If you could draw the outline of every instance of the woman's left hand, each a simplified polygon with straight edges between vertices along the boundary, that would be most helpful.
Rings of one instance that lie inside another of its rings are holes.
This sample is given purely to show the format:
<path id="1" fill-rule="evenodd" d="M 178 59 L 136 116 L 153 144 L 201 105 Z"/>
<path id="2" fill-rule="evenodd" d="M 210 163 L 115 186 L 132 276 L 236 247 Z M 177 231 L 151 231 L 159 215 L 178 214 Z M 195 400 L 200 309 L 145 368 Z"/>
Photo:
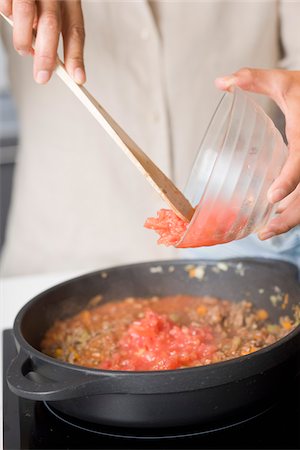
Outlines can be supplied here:
<path id="1" fill-rule="evenodd" d="M 259 238 L 264 240 L 276 235 L 286 232 L 300 223 L 300 71 L 274 70 L 251 69 L 245 68 L 231 75 L 215 79 L 216 86 L 222 90 L 230 90 L 233 86 L 237 86 L 244 90 L 253 92 L 263 94 L 273 99 L 284 113 L 286 121 L 286 135 L 288 142 L 289 153 L 288 158 L 279 176 L 273 183 L 268 192 L 268 200 L 272 203 L 281 202 L 277 210 L 278 215 L 269 222 L 264 228 L 259 231 Z"/>

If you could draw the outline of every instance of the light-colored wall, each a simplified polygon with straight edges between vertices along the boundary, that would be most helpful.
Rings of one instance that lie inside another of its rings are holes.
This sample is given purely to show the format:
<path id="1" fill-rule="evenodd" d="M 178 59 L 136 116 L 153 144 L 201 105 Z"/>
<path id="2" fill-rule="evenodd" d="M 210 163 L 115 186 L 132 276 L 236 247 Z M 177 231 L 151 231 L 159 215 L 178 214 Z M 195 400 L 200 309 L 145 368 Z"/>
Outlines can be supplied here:
<path id="1" fill-rule="evenodd" d="M 12 139 L 16 138 L 18 132 L 16 115 L 14 106 L 10 96 L 9 82 L 7 72 L 7 60 L 5 52 L 3 45 L 0 39 L 0 118 L 1 116 L 0 125 L 0 142 L 7 139 Z M 3 151 L 1 156 L 3 156 Z M 0 162 L 1 164 L 1 157 Z"/>
<path id="2" fill-rule="evenodd" d="M 0 92 L 4 91 L 2 90 L 7 90 L 9 85 L 7 76 L 6 67 L 6 58 L 2 42 L 0 41 Z"/>
<path id="3" fill-rule="evenodd" d="M 12 187 L 12 183 L 14 167 L 17 151 L 17 144 L 18 128 L 15 110 L 13 104 L 10 94 L 9 86 L 9 82 L 7 74 L 7 62 L 4 49 L 0 38 L 0 249 L 4 240 L 7 215 L 9 210 Z"/>

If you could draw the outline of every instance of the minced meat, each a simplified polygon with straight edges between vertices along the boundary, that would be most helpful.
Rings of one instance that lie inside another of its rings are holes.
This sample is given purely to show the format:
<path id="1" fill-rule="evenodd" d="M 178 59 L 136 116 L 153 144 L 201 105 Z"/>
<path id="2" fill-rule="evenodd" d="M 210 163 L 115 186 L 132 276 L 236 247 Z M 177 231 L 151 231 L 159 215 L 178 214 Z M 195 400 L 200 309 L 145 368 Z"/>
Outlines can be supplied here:
<path id="1" fill-rule="evenodd" d="M 250 301 L 234 302 L 207 296 L 199 297 L 184 295 L 174 296 L 145 298 L 129 298 L 119 301 L 109 302 L 91 309 L 86 309 L 74 316 L 65 320 L 58 321 L 48 330 L 41 343 L 41 348 L 44 353 L 61 360 L 79 365 L 101 369 L 138 371 L 143 370 L 161 370 L 200 366 L 222 361 L 249 354 L 275 342 L 296 326 L 287 316 L 280 319 L 278 324 L 270 323 L 266 309 L 256 309 Z"/>

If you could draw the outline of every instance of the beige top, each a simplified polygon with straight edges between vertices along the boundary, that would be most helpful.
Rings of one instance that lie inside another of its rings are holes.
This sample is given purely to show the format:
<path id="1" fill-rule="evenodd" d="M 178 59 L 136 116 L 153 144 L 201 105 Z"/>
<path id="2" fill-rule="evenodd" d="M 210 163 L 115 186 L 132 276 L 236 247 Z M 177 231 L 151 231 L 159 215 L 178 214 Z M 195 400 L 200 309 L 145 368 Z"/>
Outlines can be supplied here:
<path id="1" fill-rule="evenodd" d="M 184 187 L 201 139 L 221 94 L 214 86 L 214 78 L 220 75 L 228 74 L 244 66 L 270 68 L 278 66 L 281 58 L 280 47 L 284 49 L 283 67 L 300 69 L 300 2 L 259 1 L 159 2 L 150 7 L 147 1 L 125 2 L 98 2 L 86 1 L 84 5 L 86 36 L 85 56 L 88 80 L 87 87 L 112 115 L 174 182 L 180 189 Z M 12 86 L 16 98 L 21 125 L 21 140 L 16 172 L 13 199 L 2 263 L 2 273 L 6 275 L 75 269 L 90 269 L 123 263 L 182 256 L 182 251 L 158 246 L 153 232 L 144 229 L 143 224 L 147 216 L 152 215 L 163 205 L 158 195 L 63 84 L 56 77 L 46 86 L 38 86 L 32 81 L 31 57 L 21 58 L 12 50 L 11 31 L 2 21 L 1 26 L 10 56 Z"/>

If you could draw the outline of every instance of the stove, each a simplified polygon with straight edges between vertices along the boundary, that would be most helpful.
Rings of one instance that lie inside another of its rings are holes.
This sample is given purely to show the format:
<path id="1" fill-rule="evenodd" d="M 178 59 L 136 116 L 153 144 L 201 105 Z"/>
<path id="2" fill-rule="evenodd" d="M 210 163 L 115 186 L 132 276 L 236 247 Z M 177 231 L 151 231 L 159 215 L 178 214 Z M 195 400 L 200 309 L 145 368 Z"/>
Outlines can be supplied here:
<path id="1" fill-rule="evenodd" d="M 300 376 L 291 384 L 289 393 L 270 409 L 255 417 L 234 425 L 224 423 L 216 427 L 203 430 L 196 427 L 186 428 L 151 430 L 143 430 L 114 428 L 84 423 L 61 414 L 51 409 L 46 403 L 19 398 L 9 390 L 4 375 L 3 384 L 4 450 L 38 449 L 154 449 L 238 449 L 300 449 Z M 4 374 L 10 362 L 17 354 L 12 330 L 5 330 L 3 336 Z"/>

